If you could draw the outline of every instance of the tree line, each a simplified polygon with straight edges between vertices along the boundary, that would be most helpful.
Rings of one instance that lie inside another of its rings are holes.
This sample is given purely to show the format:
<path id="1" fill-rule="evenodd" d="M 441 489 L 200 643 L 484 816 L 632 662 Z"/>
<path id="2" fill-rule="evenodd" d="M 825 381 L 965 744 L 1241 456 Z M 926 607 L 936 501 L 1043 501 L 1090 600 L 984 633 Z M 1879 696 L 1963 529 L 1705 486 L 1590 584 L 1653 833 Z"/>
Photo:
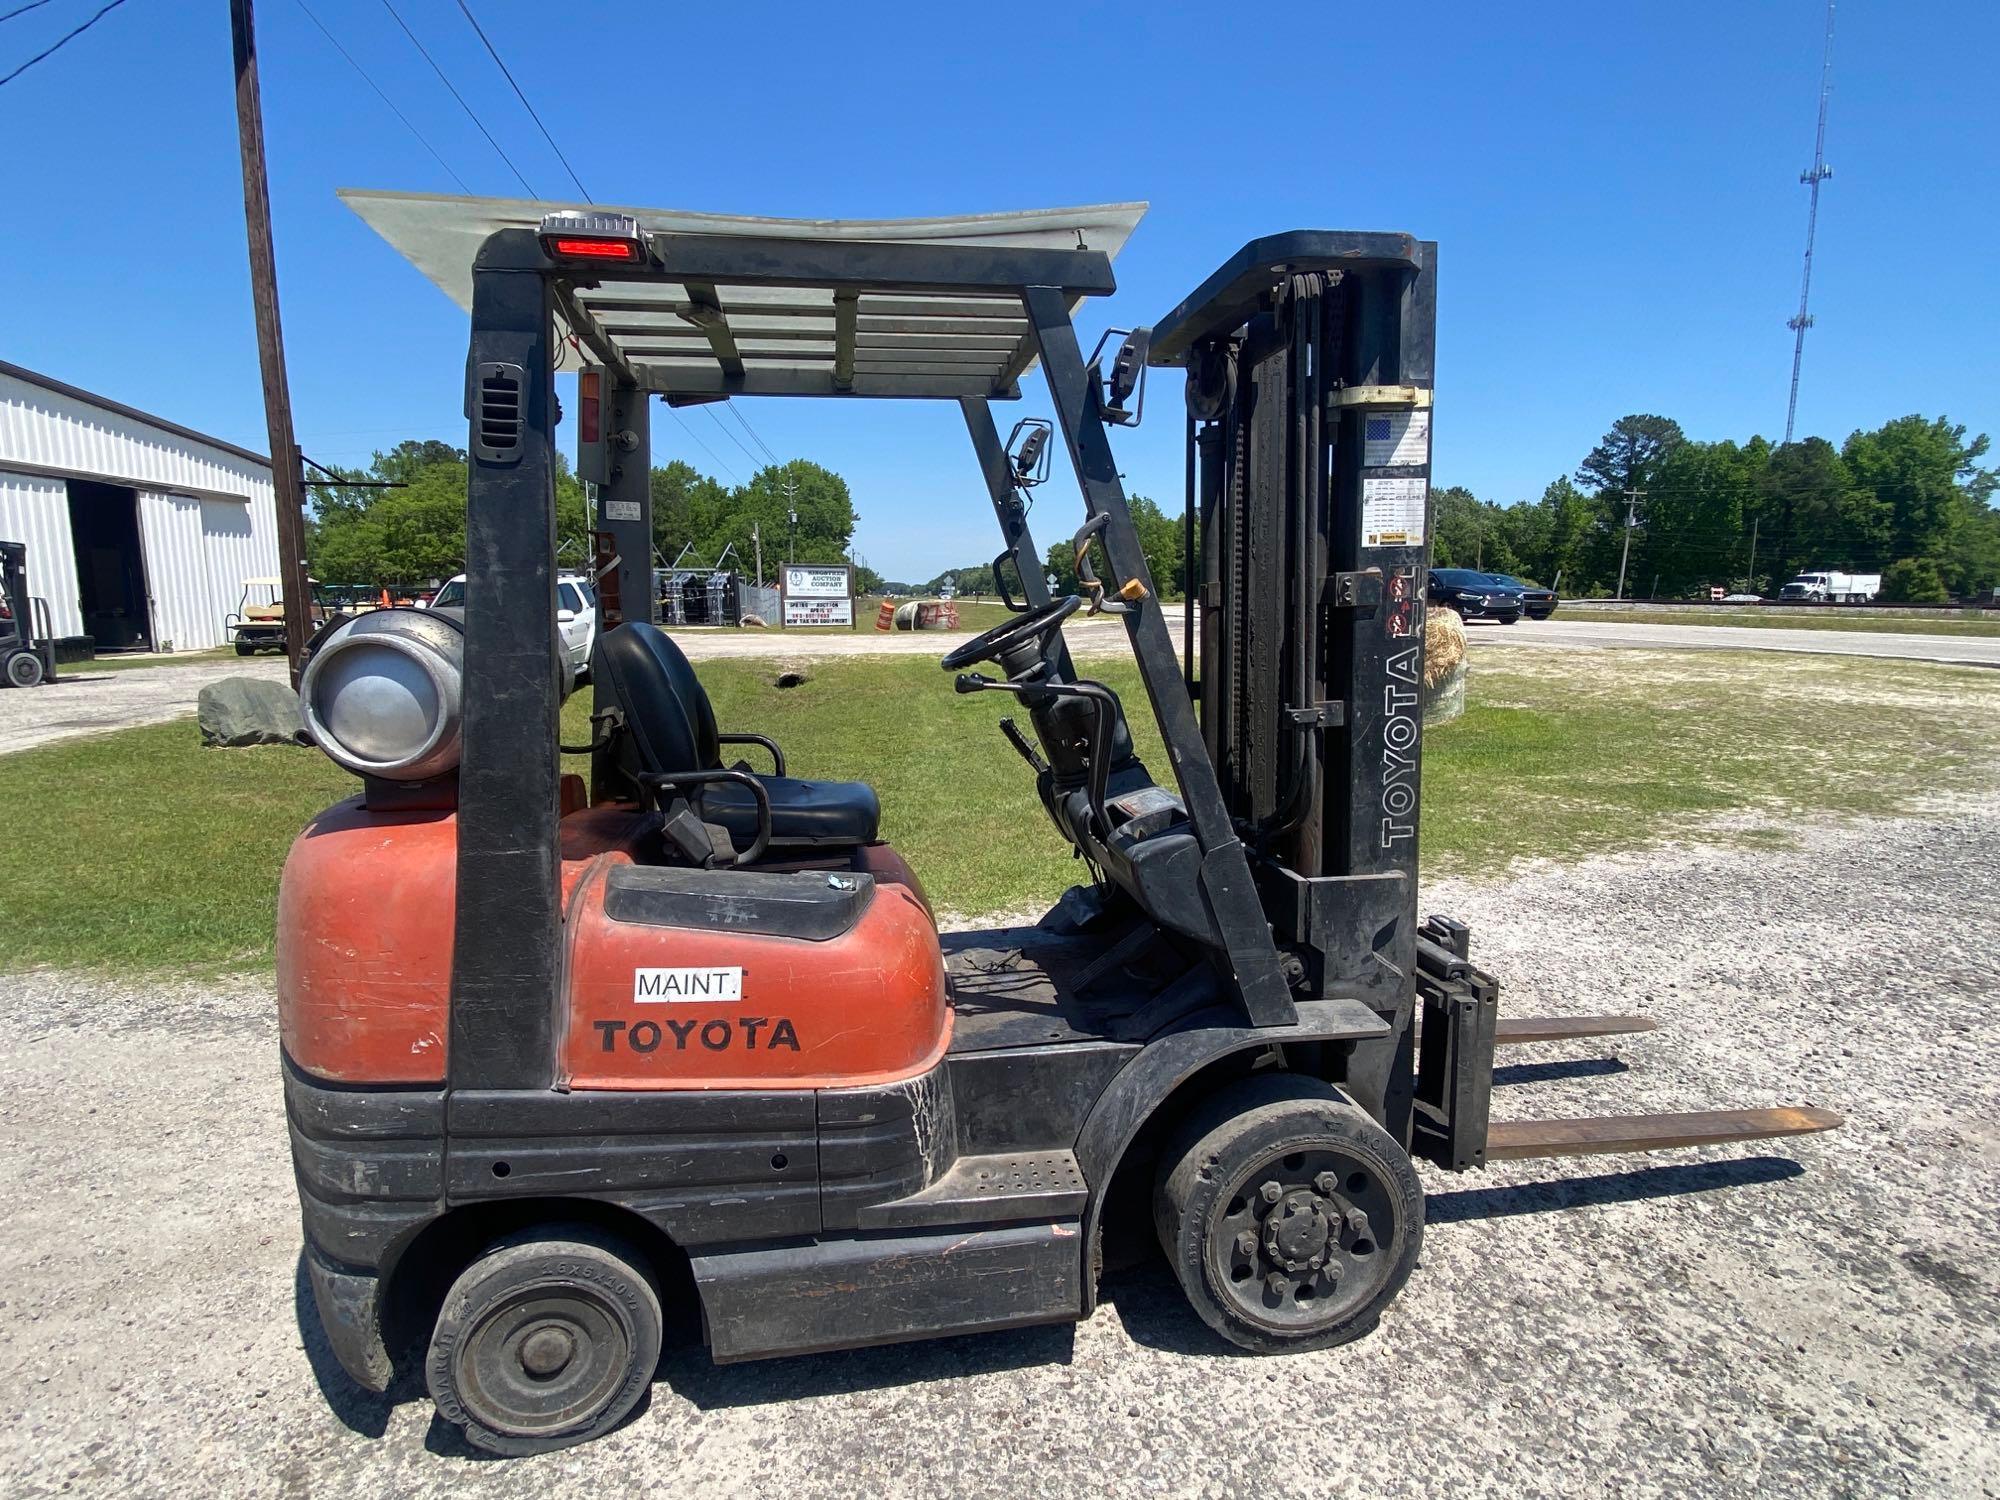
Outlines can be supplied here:
<path id="1" fill-rule="evenodd" d="M 1553 480 L 1538 501 L 1499 506 L 1455 485 L 1433 491 L 1433 563 L 1519 575 L 1581 597 L 1612 595 L 1623 567 L 1625 596 L 1692 597 L 1717 586 L 1769 595 L 1800 572 L 1819 569 L 1882 574 L 1885 600 L 1937 602 L 1989 592 L 2000 580 L 2000 512 L 1994 509 L 1995 473 L 1978 465 L 1990 443 L 1945 418 L 1904 417 L 1850 435 L 1839 448 L 1820 436 L 1777 446 L 1762 437 L 1708 442 L 1688 438 L 1676 421 L 1655 414 L 1620 417 L 1571 475 Z"/>
<path id="2" fill-rule="evenodd" d="M 317 579 L 340 584 L 416 583 L 453 576 L 465 567 L 466 451 L 439 440 L 408 440 L 375 455 L 367 468 L 337 471 L 342 482 L 318 486 L 308 530 L 308 558 Z M 747 483 L 727 487 L 680 461 L 652 469 L 654 548 L 664 564 L 723 565 L 754 575 L 760 539 L 765 579 L 774 579 L 782 561 L 827 562 L 850 561 L 856 514 L 847 483 L 839 474 L 802 458 L 761 468 Z M 555 455 L 557 555 L 563 565 L 583 568 L 591 561 L 589 506 L 584 488 L 560 452 Z"/>
<path id="3" fill-rule="evenodd" d="M 1499 505 L 1457 485 L 1432 492 L 1432 563 L 1519 575 L 1580 598 L 1613 594 L 1623 571 L 1626 596 L 1690 597 L 1717 586 L 1767 594 L 1808 568 L 1880 573 L 1884 598 L 1926 603 L 1979 594 L 2000 585 L 2000 523 L 1994 470 L 1980 466 L 1990 442 L 1943 418 L 1908 416 L 1852 433 L 1839 448 L 1819 436 L 1788 443 L 1690 440 L 1674 420 L 1653 414 L 1620 417 L 1571 474 L 1552 481 L 1538 500 Z M 679 459 L 651 471 L 654 543 L 664 564 L 727 565 L 754 577 L 761 543 L 764 579 L 775 579 L 781 561 L 854 562 L 861 593 L 937 593 L 948 580 L 964 596 L 996 593 L 990 560 L 943 571 L 919 586 L 886 580 L 852 550 L 857 515 L 847 481 L 819 463 L 797 459 L 759 469 L 747 483 L 728 486 Z M 450 576 L 464 568 L 466 467 L 465 451 L 438 440 L 409 440 L 317 491 L 308 555 L 316 576 L 329 583 L 411 583 Z M 1141 493 L 1127 501 L 1156 587 L 1168 598 L 1186 597 L 1188 564 L 1182 520 Z M 584 488 L 558 453 L 555 483 L 559 560 L 578 568 L 588 563 L 590 518 Z M 1060 593 L 1076 590 L 1076 572 L 1069 542 L 1049 544 L 1043 563 Z M 358 488 L 364 479 L 396 488 Z"/>

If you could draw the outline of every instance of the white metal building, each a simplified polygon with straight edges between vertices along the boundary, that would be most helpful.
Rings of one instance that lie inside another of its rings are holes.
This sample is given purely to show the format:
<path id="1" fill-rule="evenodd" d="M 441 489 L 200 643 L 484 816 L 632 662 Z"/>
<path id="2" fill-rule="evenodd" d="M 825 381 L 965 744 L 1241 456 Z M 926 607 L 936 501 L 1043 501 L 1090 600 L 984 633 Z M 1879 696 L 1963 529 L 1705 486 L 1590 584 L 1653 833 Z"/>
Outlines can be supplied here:
<path id="1" fill-rule="evenodd" d="M 0 538 L 27 543 L 29 592 L 48 601 L 56 636 L 91 636 L 100 650 L 188 650 L 224 645 L 223 617 L 237 609 L 247 579 L 274 576 L 279 570 L 273 483 L 267 457 L 0 360 Z"/>

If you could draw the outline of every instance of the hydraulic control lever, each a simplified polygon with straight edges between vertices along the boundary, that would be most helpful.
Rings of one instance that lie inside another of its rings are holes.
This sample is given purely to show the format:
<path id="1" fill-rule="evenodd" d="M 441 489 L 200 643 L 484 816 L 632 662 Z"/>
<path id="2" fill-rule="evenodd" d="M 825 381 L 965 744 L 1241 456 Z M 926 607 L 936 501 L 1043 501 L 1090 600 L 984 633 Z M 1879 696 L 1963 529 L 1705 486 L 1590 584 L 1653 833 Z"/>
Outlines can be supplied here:
<path id="1" fill-rule="evenodd" d="M 1038 776 L 1048 772 L 1050 767 L 1012 718 L 1003 718 L 998 722 L 1002 733 Z"/>
<path id="2" fill-rule="evenodd" d="M 1080 697 L 1090 702 L 1093 710 L 1091 746 L 1088 755 L 1087 801 L 1100 837 L 1108 837 L 1111 827 L 1105 803 L 1118 701 L 1108 688 L 1092 681 L 1068 682 L 1049 680 L 1019 682 L 996 680 L 976 672 L 963 672 L 955 676 L 954 691 L 963 695 L 992 689 L 1026 696 L 1038 694 Z M 1003 730 L 1039 772 L 1046 768 L 1023 740 L 1011 720 L 1003 720 Z"/>

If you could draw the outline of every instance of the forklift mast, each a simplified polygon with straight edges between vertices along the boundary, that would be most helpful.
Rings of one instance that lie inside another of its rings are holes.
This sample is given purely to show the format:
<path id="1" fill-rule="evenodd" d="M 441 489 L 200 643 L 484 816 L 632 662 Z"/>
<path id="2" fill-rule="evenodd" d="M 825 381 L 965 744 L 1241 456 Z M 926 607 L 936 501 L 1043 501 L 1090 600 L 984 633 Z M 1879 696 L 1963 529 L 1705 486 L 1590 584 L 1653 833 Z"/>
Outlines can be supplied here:
<path id="1" fill-rule="evenodd" d="M 1408 1015 L 1417 969 L 1417 874 L 1427 516 L 1436 296 L 1436 244 L 1401 235 L 1312 230 L 1250 242 L 1153 330 L 1150 361 L 1186 369 L 1189 554 L 1200 610 L 1188 610 L 1184 652 L 1188 692 L 1200 702 L 1203 740 L 1231 817 L 1249 848 L 1268 919 L 1311 993 L 1354 995 L 1397 1024 L 1354 1082 L 1397 1135 L 1408 1123 Z"/>

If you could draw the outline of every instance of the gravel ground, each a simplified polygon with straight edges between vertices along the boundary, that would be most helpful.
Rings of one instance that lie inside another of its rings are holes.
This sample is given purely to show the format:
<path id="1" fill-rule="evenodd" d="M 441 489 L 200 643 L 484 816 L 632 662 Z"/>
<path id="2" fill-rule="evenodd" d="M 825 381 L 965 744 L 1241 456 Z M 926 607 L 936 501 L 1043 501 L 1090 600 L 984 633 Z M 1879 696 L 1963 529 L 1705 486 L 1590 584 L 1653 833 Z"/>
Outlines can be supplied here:
<path id="1" fill-rule="evenodd" d="M 1563 620 L 1560 615 L 1547 621 L 1522 620 L 1511 626 L 1478 622 L 1467 631 L 1476 645 L 1787 652 L 1885 658 L 2000 668 L 2000 637 L 1910 633 L 1891 630 L 1867 631 Z"/>
<path id="2" fill-rule="evenodd" d="M 500 1463 L 470 1454 L 408 1383 L 378 1400 L 343 1383 L 297 1290 L 297 1235 L 266 982 L 136 988 L 51 972 L 0 978 L 0 1288 L 0 1489 L 3 1493 L 545 1495 L 568 1492 L 814 1495 L 1705 1496 L 1989 1495 L 2000 1493 L 2000 1127 L 2000 1092 L 1982 1066 L 2000 1044 L 1991 895 L 2000 799 L 1937 807 L 1921 819 L 1822 828 L 1785 853 L 1699 847 L 1531 870 L 1498 883 L 1431 886 L 1424 907 L 1465 915 L 1513 1013 L 1645 1009 L 1663 1022 L 1650 1036 L 1510 1052 L 1495 1101 L 1500 1117 L 1799 1102 L 1843 1110 L 1845 1130 L 1752 1150 L 1508 1165 L 1466 1180 L 1433 1174 L 1423 1265 L 1375 1335 L 1348 1349 L 1280 1359 L 1238 1358 L 1206 1336 L 1157 1262 L 1112 1274 L 1106 1304 L 1088 1324 L 717 1369 L 696 1349 L 670 1351 L 646 1411 L 618 1433 L 579 1451 Z"/>
<path id="3" fill-rule="evenodd" d="M 232 657 L 186 664 L 92 672 L 88 666 L 64 670 L 57 681 L 33 689 L 0 691 L 0 755 L 70 738 L 172 719 L 194 713 L 201 686 L 233 675 L 286 679 L 286 661 L 276 656 Z"/>

